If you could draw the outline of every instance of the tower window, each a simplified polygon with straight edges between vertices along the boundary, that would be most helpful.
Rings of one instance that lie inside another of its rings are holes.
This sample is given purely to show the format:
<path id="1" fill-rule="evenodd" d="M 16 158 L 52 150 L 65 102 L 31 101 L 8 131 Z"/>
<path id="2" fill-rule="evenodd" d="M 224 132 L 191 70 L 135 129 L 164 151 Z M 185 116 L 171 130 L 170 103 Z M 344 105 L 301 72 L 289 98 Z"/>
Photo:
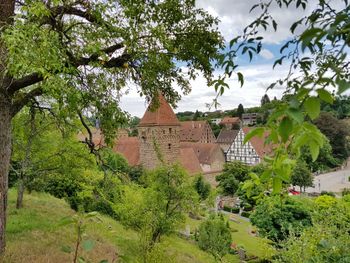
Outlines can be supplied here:
<path id="1" fill-rule="evenodd" d="M 168 148 L 170 151 L 171 147 L 171 144 L 168 144 Z"/>

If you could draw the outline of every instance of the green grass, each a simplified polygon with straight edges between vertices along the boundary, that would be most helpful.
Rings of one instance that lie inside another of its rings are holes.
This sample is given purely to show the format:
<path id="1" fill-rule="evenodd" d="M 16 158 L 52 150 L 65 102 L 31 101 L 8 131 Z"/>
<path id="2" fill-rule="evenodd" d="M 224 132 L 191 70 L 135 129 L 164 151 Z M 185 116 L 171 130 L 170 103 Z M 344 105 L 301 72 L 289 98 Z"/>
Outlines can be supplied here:
<path id="1" fill-rule="evenodd" d="M 66 202 L 43 193 L 33 193 L 24 197 L 24 208 L 19 210 L 15 209 L 16 192 L 12 188 L 9 192 L 9 200 L 7 230 L 7 248 L 3 262 L 8 263 L 48 263 L 72 262 L 72 255 L 62 251 L 63 246 L 74 246 L 76 237 L 73 225 L 59 226 L 61 219 L 74 214 Z M 80 251 L 83 256 L 93 262 L 98 262 L 104 258 L 111 262 L 116 258 L 123 258 L 125 262 L 138 262 L 140 255 L 138 234 L 134 231 L 125 228 L 118 222 L 106 216 L 100 215 L 101 222 L 93 221 L 88 224 L 85 239 L 91 239 L 95 241 L 95 247 L 89 252 Z M 183 239 L 174 235 L 163 238 L 159 248 L 166 251 L 166 262 L 197 263 L 201 262 L 206 263 L 214 262 L 211 256 L 198 248 L 194 241 Z M 264 256 L 264 248 L 262 240 L 253 236 L 249 232 L 251 225 L 247 222 L 239 219 L 239 223 L 231 222 L 231 227 L 239 231 L 232 233 L 234 242 L 244 246 L 249 253 L 260 256 Z M 199 220 L 188 219 L 186 223 L 190 225 L 192 231 L 200 224 Z M 239 262 L 238 258 L 232 254 L 225 257 L 226 262 Z"/>

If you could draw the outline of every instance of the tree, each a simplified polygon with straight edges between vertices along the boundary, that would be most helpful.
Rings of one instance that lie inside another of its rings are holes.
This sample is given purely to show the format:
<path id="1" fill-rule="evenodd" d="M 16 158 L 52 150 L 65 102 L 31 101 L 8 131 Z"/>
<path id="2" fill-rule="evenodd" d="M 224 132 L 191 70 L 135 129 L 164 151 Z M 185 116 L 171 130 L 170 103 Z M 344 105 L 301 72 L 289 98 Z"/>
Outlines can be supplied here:
<path id="1" fill-rule="evenodd" d="M 239 183 L 244 181 L 249 178 L 248 177 L 249 171 L 249 167 L 243 163 L 239 161 L 234 161 L 236 162 L 230 162 L 225 164 L 224 168 L 222 173 L 216 177 L 216 181 L 219 182 L 218 186 L 219 186 L 223 193 L 223 194 L 228 195 L 234 195 L 239 187 Z"/>
<path id="2" fill-rule="evenodd" d="M 294 186 L 299 186 L 300 188 L 300 192 L 302 192 L 302 189 L 303 187 L 305 192 L 305 187 L 308 187 L 313 185 L 313 177 L 311 172 L 304 161 L 298 161 L 292 172 L 291 179 L 291 184 Z"/>
<path id="3" fill-rule="evenodd" d="M 287 239 L 291 233 L 298 235 L 304 229 L 312 225 L 311 217 L 311 213 L 307 207 L 303 204 L 302 200 L 297 200 L 287 196 L 282 199 L 277 197 L 267 197 L 260 202 L 250 217 L 252 224 L 258 227 L 260 236 L 266 237 L 274 242 L 277 247 L 279 242 Z"/>
<path id="4" fill-rule="evenodd" d="M 342 160 L 345 160 L 349 155 L 347 136 L 350 134 L 348 125 L 334 117 L 331 113 L 322 112 L 319 117 L 315 120 L 315 124 L 328 139 L 332 147 L 333 156 Z"/>
<path id="5" fill-rule="evenodd" d="M 11 171 L 17 174 L 17 200 L 16 207 L 20 209 L 23 205 L 23 196 L 24 192 L 27 187 L 33 187 L 34 182 L 55 175 L 61 179 L 70 178 L 76 182 L 84 169 L 90 169 L 95 167 L 95 163 L 93 159 L 76 138 L 76 131 L 78 130 L 71 127 L 57 122 L 54 116 L 41 111 L 33 107 L 29 108 L 26 107 L 23 111 L 16 116 L 13 121 L 13 130 L 12 134 L 13 148 L 13 153 L 11 159 Z M 67 190 L 60 188 L 61 195 Z M 35 190 L 45 191 L 44 187 Z M 74 176 L 69 175 L 74 174 Z"/>
<path id="6" fill-rule="evenodd" d="M 344 200 L 338 200 L 334 198 L 332 204 L 326 208 L 316 206 L 313 206 L 313 226 L 304 230 L 301 234 L 292 236 L 281 244 L 281 249 L 277 253 L 274 258 L 277 262 L 289 262 L 293 263 L 302 262 L 348 262 L 350 258 L 350 254 L 348 248 L 350 245 L 349 233 L 350 223 L 350 203 L 348 203 Z"/>
<path id="7" fill-rule="evenodd" d="M 268 103 L 270 103 L 270 99 L 268 95 L 266 94 L 265 93 L 261 99 L 261 107 Z"/>
<path id="8" fill-rule="evenodd" d="M 216 28 L 218 20 L 196 7 L 193 0 L 179 1 L 172 0 L 144 2 L 139 0 L 135 1 L 36 1 L 17 2 L 13 0 L 5 0 L 1 2 L 0 15 L 0 156 L 0 252 L 4 252 L 8 176 L 11 150 L 11 120 L 28 102 L 39 101 L 41 106 L 53 101 L 58 102 L 59 117 L 67 118 L 71 115 L 88 111 L 98 119 L 107 143 L 111 142 L 115 132 L 115 128 L 126 122 L 125 114 L 118 106 L 118 98 L 121 90 L 131 82 L 140 87 L 139 92 L 149 100 L 162 92 L 172 104 L 179 99 L 179 95 L 172 87 L 176 81 L 184 92 L 188 92 L 190 88 L 189 80 L 195 78 L 198 69 L 210 82 L 212 75 L 212 61 L 217 59 L 218 48 L 222 47 L 222 39 Z M 187 73 L 183 73 L 179 62 L 185 62 L 189 69 Z"/>
<path id="9" fill-rule="evenodd" d="M 230 246 L 232 242 L 232 238 L 230 229 L 229 225 L 227 221 L 225 222 L 223 215 L 216 215 L 212 214 L 214 215 L 210 215 L 208 219 L 201 223 L 198 230 L 198 234 L 197 238 L 199 247 L 203 250 L 208 252 L 213 255 L 216 261 L 220 261 L 224 255 L 228 254 L 230 250 Z"/>
<path id="10" fill-rule="evenodd" d="M 301 147 L 305 146 L 309 147 L 313 160 L 316 160 L 320 149 L 323 145 L 324 141 L 321 133 L 314 125 L 310 125 L 309 119 L 314 120 L 320 115 L 321 102 L 332 104 L 335 96 L 327 89 L 335 87 L 338 94 L 342 94 L 350 88 L 349 81 L 350 76 L 349 55 L 348 26 L 349 6 L 347 0 L 343 0 L 338 3 L 320 0 L 315 2 L 306 0 L 264 0 L 252 6 L 251 11 L 259 12 L 257 17 L 243 29 L 243 34 L 236 37 L 230 41 L 229 49 L 224 54 L 220 61 L 224 72 L 213 83 L 219 94 L 223 94 L 228 85 L 226 80 L 235 74 L 242 87 L 244 83 L 244 77 L 235 60 L 238 57 L 246 56 L 250 61 L 264 49 L 264 31 L 272 29 L 278 31 L 278 25 L 270 11 L 272 7 L 282 10 L 293 7 L 300 9 L 310 9 L 310 13 L 299 20 L 290 24 L 291 37 L 281 44 L 280 55 L 275 61 L 272 68 L 288 62 L 288 73 L 283 77 L 273 82 L 267 89 L 273 89 L 276 85 L 285 87 L 289 97 L 272 112 L 265 128 L 260 127 L 247 134 L 246 141 L 255 136 L 262 136 L 266 130 L 270 133 L 265 140 L 271 144 L 277 146 L 271 158 L 267 161 L 269 168 L 266 176 L 272 182 L 274 193 L 281 192 L 283 184 L 289 181 L 294 163 L 293 159 L 297 159 L 300 152 Z"/>
<path id="11" fill-rule="evenodd" d="M 194 187 L 199 196 L 200 196 L 201 200 L 205 200 L 209 197 L 211 189 L 211 187 L 209 183 L 204 181 L 204 179 L 202 175 L 200 175 L 196 177 L 194 181 Z"/>
<path id="12" fill-rule="evenodd" d="M 239 104 L 237 110 L 237 115 L 241 120 L 242 118 L 242 114 L 244 113 L 244 109 L 242 104 Z"/>
<path id="13" fill-rule="evenodd" d="M 121 202 L 115 205 L 119 216 L 123 224 L 139 231 L 144 256 L 146 256 L 160 240 L 163 235 L 167 235 L 173 232 L 180 223 L 184 222 L 186 213 L 195 207 L 197 202 L 197 196 L 192 185 L 188 181 L 188 176 L 186 172 L 177 166 L 169 166 L 160 168 L 150 173 L 144 178 L 145 186 L 131 185 L 125 187 L 123 196 L 121 198 Z"/>
<path id="14" fill-rule="evenodd" d="M 197 121 L 200 116 L 200 114 L 198 110 L 197 109 L 193 116 L 193 120 L 192 118 L 193 121 Z"/>

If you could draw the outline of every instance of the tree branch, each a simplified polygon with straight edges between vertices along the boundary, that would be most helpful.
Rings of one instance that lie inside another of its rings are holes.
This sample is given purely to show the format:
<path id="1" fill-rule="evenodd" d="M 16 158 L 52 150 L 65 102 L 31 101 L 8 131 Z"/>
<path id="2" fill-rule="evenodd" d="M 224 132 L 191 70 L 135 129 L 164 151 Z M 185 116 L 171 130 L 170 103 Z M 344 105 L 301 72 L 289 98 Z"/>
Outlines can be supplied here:
<path id="1" fill-rule="evenodd" d="M 32 85 L 42 81 L 44 79 L 43 76 L 38 73 L 32 73 L 32 74 L 22 77 L 23 78 L 13 80 L 12 82 L 7 89 L 10 94 L 14 94 L 17 91 L 21 89 Z"/>
<path id="2" fill-rule="evenodd" d="M 12 105 L 12 111 L 11 109 L 12 116 L 15 116 L 24 106 L 28 104 L 28 102 L 38 96 L 41 96 L 43 93 L 43 89 L 40 87 L 38 87 L 25 94 L 19 99 L 15 100 Z"/>

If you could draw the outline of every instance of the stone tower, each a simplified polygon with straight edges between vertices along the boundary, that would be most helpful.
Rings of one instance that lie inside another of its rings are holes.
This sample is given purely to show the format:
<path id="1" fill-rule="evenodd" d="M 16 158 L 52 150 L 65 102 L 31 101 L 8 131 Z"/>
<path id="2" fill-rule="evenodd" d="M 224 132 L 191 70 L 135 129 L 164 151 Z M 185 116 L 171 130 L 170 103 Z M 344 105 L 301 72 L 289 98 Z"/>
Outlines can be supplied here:
<path id="1" fill-rule="evenodd" d="M 138 136 L 140 144 L 140 163 L 147 169 L 154 169 L 163 162 L 166 164 L 174 163 L 179 159 L 180 153 L 180 123 L 178 120 L 171 107 L 161 94 L 159 97 L 159 104 L 157 108 L 153 109 L 153 104 L 151 103 L 140 122 L 138 129 Z"/>

